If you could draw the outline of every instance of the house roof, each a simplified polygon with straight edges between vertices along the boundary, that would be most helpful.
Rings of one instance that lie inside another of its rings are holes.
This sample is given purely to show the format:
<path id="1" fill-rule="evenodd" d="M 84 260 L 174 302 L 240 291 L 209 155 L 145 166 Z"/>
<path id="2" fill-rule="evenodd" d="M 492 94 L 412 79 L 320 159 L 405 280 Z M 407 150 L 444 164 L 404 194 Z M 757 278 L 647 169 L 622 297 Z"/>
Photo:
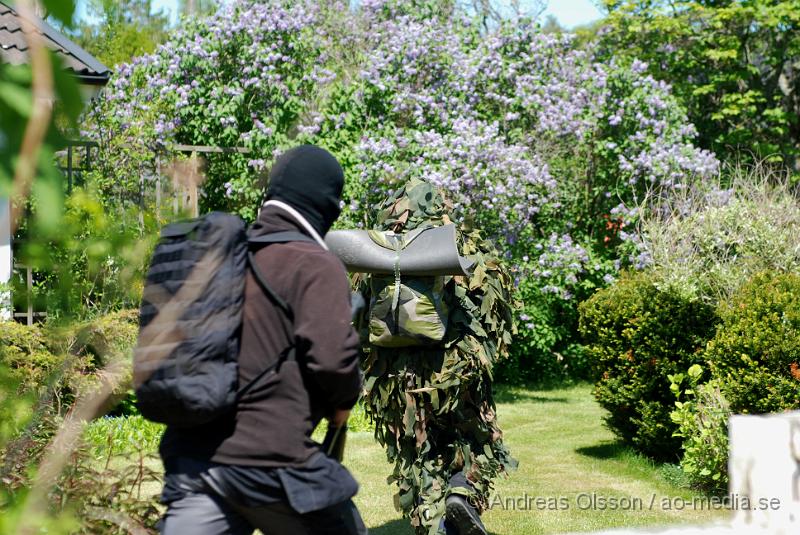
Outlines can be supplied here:
<path id="1" fill-rule="evenodd" d="M 72 72 L 82 83 L 100 85 L 107 83 L 111 73 L 110 69 L 102 64 L 90 54 L 41 19 L 34 17 L 31 21 L 43 39 L 44 43 L 60 57 L 68 71 Z M 2 0 L 0 0 L 0 59 L 4 62 L 16 65 L 28 63 L 28 45 L 20 24 L 20 15 Z"/>

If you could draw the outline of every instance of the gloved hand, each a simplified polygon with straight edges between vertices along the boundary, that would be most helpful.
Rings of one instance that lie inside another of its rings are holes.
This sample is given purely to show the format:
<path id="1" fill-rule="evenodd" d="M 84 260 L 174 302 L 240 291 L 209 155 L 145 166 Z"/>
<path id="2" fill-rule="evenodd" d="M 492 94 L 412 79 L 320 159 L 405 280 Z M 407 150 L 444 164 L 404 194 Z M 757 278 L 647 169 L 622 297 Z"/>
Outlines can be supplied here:
<path id="1" fill-rule="evenodd" d="M 331 422 L 329 423 L 327 431 L 321 446 L 324 453 L 330 457 L 342 463 L 343 459 L 348 427 L 347 429 L 346 419 L 345 422 L 338 426 Z"/>

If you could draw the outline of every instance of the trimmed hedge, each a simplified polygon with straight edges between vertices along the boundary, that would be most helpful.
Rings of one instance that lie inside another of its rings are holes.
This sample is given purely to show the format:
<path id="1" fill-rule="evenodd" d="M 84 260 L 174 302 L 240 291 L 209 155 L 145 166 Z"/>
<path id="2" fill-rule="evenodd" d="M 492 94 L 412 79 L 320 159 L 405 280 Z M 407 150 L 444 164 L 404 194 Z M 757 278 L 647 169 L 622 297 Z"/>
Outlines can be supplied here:
<path id="1" fill-rule="evenodd" d="M 780 274 L 772 272 L 765 272 L 755 276 L 718 309 L 721 324 L 716 335 L 708 345 L 705 356 L 710 365 L 713 377 L 720 381 L 722 391 L 733 413 L 756 414 L 800 409 L 800 275 L 792 273 Z"/>
<path id="2" fill-rule="evenodd" d="M 585 341 L 587 357 L 596 380 L 595 397 L 608 412 L 605 423 L 623 441 L 643 453 L 657 459 L 674 460 L 680 456 L 681 440 L 674 436 L 677 427 L 670 417 L 674 401 L 668 376 L 683 372 L 692 365 L 702 362 L 702 349 L 713 334 L 717 320 L 714 308 L 695 300 L 690 300 L 671 290 L 657 288 L 647 273 L 624 274 L 615 285 L 600 291 L 580 305 L 579 330 Z"/>
<path id="3" fill-rule="evenodd" d="M 132 350 L 135 345 L 138 332 L 138 312 L 125 310 L 99 317 L 90 321 L 67 327 L 47 324 L 28 326 L 13 322 L 0 322 L 0 363 L 9 368 L 11 377 L 19 383 L 19 393 L 28 392 L 41 396 L 49 391 L 55 394 L 58 412 L 67 407 L 79 392 L 97 383 L 97 372 L 114 359 L 130 363 Z M 118 394 L 124 394 L 123 386 Z"/>

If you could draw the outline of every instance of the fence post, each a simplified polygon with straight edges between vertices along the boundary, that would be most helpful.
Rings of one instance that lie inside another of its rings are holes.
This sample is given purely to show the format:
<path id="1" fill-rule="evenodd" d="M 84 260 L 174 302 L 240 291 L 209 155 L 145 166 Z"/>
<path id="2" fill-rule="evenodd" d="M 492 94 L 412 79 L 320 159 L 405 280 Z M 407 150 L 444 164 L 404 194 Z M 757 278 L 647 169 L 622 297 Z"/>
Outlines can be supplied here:
<path id="1" fill-rule="evenodd" d="M 189 168 L 191 176 L 187 184 L 190 205 L 191 215 L 195 218 L 199 216 L 199 207 L 198 196 L 200 172 L 200 164 L 196 152 L 192 152 L 190 158 L 190 163 Z"/>
<path id="2" fill-rule="evenodd" d="M 67 174 L 68 184 L 67 193 L 70 194 L 72 193 L 73 185 L 73 146 L 70 141 L 67 147 Z"/>
<path id="3" fill-rule="evenodd" d="M 173 214 L 176 215 L 178 214 L 180 209 L 179 204 L 179 198 L 182 194 L 182 190 L 180 187 L 177 176 L 173 171 L 172 174 L 173 206 Z"/>
<path id="4" fill-rule="evenodd" d="M 90 171 L 92 163 L 91 158 L 91 146 L 88 142 L 85 147 L 86 151 L 85 155 L 86 161 L 84 166 L 87 171 Z M 84 180 L 85 182 L 85 177 Z"/>
<path id="5" fill-rule="evenodd" d="M 33 311 L 32 288 L 33 285 L 32 280 L 32 269 L 30 266 L 26 266 L 27 307 L 27 325 L 32 327 L 33 323 Z"/>

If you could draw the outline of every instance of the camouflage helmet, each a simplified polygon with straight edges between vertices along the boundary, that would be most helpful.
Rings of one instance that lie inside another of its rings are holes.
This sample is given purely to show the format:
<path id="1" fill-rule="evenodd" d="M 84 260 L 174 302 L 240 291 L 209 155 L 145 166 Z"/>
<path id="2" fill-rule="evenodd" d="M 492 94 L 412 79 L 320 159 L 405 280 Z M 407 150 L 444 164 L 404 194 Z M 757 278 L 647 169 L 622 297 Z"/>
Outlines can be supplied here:
<path id="1" fill-rule="evenodd" d="M 423 226 L 439 226 L 450 222 L 445 214 L 452 207 L 440 190 L 430 183 L 418 178 L 412 178 L 384 202 L 378 209 L 375 223 L 375 227 L 381 230 L 391 230 L 397 232 L 414 229 Z"/>

